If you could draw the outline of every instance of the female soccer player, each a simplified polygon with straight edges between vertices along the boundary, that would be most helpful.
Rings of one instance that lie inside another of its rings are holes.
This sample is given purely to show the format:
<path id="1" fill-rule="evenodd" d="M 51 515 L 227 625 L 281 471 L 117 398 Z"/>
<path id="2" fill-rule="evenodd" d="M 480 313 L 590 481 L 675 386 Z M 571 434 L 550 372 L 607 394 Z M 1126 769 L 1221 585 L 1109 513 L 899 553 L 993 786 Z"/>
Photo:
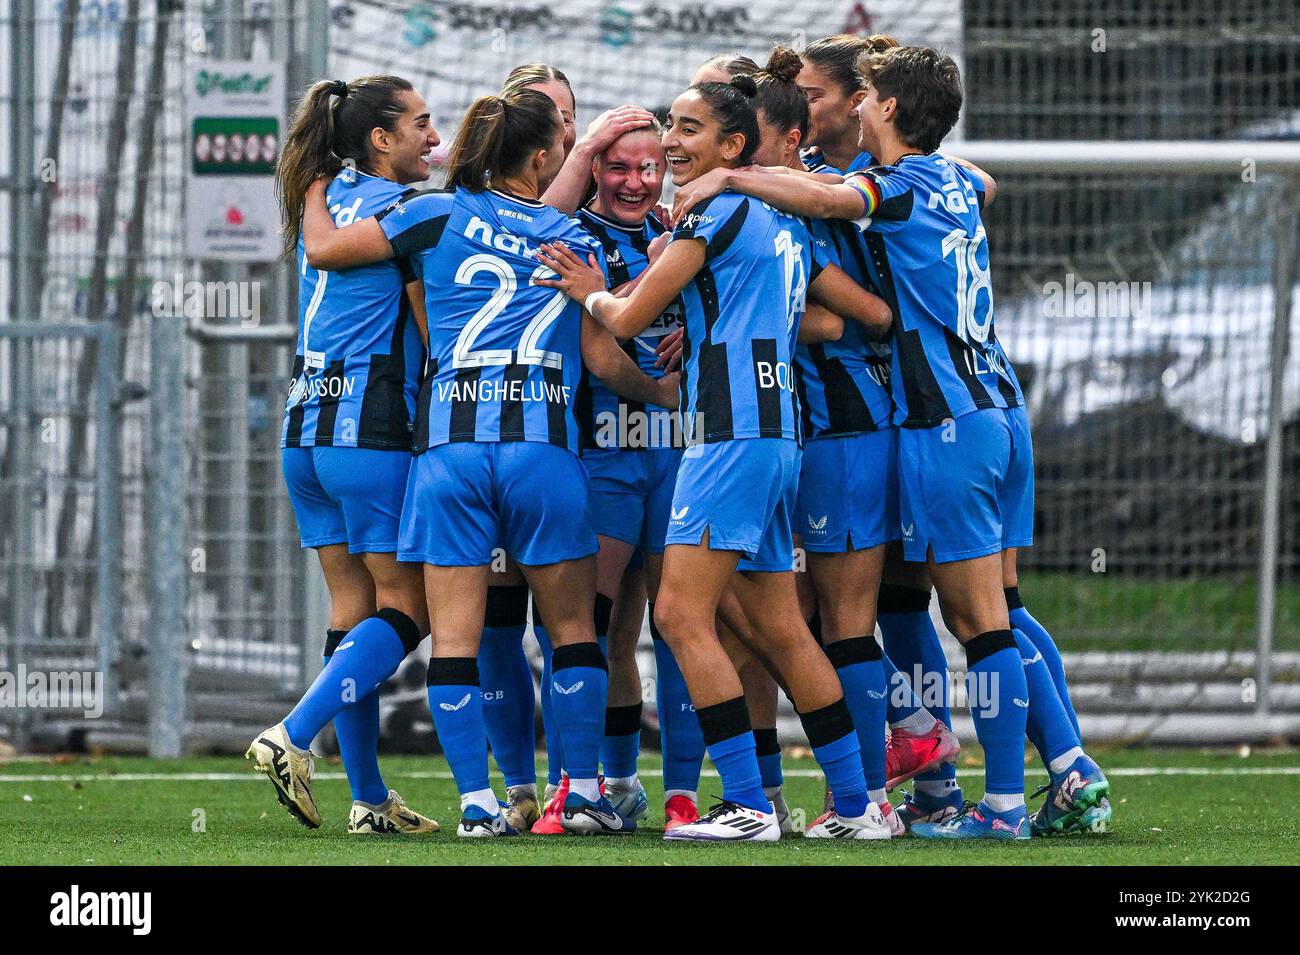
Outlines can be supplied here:
<path id="1" fill-rule="evenodd" d="M 403 508 L 399 559 L 422 563 L 434 641 L 429 674 L 430 702 L 437 731 L 460 791 L 463 811 L 457 835 L 472 837 L 512 834 L 488 782 L 487 750 L 477 658 L 493 550 L 500 540 L 521 569 L 548 625 L 554 647 L 550 693 L 571 783 L 562 818 L 566 830 L 581 833 L 625 833 L 633 829 L 598 791 L 597 765 L 605 718 L 606 666 L 592 627 L 596 541 L 587 513 L 587 480 L 580 461 L 572 399 L 584 357 L 610 385 L 639 400 L 670 406 L 676 401 L 673 376 L 654 382 L 640 372 L 613 340 L 561 295 L 545 291 L 535 251 L 544 241 L 563 240 L 601 257 L 600 246 L 574 221 L 539 201 L 563 162 L 563 124 L 552 100 L 535 90 L 479 98 L 466 113 L 447 161 L 448 184 L 455 192 L 423 194 L 344 229 L 335 229 L 322 204 L 310 200 L 304 226 L 308 256 L 335 265 L 355 265 L 401 255 L 413 256 L 425 283 L 426 300 L 439 303 L 429 322 L 430 365 L 422 386 L 412 469 Z"/>
<path id="2" fill-rule="evenodd" d="M 891 386 L 899 435 L 901 514 L 906 558 L 926 561 L 937 588 L 945 620 L 966 650 L 973 722 L 986 755 L 986 792 L 979 805 L 969 804 L 945 823 L 914 823 L 913 834 L 942 839 L 1029 839 L 1030 830 L 1024 799 L 1023 739 L 1027 730 L 1051 772 L 1050 797 L 1034 820 L 1034 830 L 1056 833 L 1109 822 L 1108 780 L 1083 750 L 1043 657 L 1024 633 L 1013 629 L 1003 588 L 1006 553 L 1032 541 L 1032 445 L 1019 384 L 996 335 L 987 246 L 979 211 L 989 190 L 986 178 L 936 152 L 959 115 L 962 99 L 959 72 L 951 59 L 927 48 L 899 47 L 868 62 L 868 92 L 859 109 L 862 144 L 883 164 L 833 185 L 793 170 L 722 171 L 676 197 L 682 212 L 732 186 L 803 214 L 855 220 L 866 230 L 869 251 L 899 308 Z"/>
<path id="3" fill-rule="evenodd" d="M 425 102 L 406 79 L 374 75 L 351 83 L 322 81 L 308 90 L 293 120 L 277 172 L 287 254 L 296 254 L 300 276 L 299 333 L 282 439 L 282 466 L 304 547 L 316 548 L 331 597 L 331 624 L 325 640 L 324 662 L 354 648 L 364 635 L 381 643 L 365 682 L 343 697 L 318 680 L 284 722 L 260 735 L 248 752 L 275 784 L 280 800 L 303 824 L 316 828 L 321 818 L 310 793 L 310 742 L 332 717 L 353 797 L 348 832 L 435 832 L 438 824 L 405 806 L 400 796 L 385 785 L 377 761 L 380 701 L 377 686 L 418 643 L 428 625 L 419 573 L 396 560 L 400 511 L 410 464 L 411 430 L 424 346 L 402 286 L 409 280 L 396 263 L 385 262 L 337 273 L 308 267 L 300 232 L 307 186 L 321 177 L 330 178 L 326 200 L 341 222 L 377 213 L 412 191 L 404 184 L 422 182 L 429 176 L 428 152 L 440 143 Z M 423 298 L 418 285 L 412 285 L 418 306 Z"/>
<path id="4" fill-rule="evenodd" d="M 810 114 L 810 127 L 803 155 L 804 163 L 811 172 L 839 174 L 865 169 L 873 164 L 872 156 L 859 145 L 859 125 L 856 111 L 866 94 L 866 84 L 858 64 L 862 58 L 900 45 L 894 37 L 877 34 L 866 38 L 848 34 L 840 34 L 813 41 L 800 54 L 802 65 L 798 80 L 808 99 Z"/>
<path id="5" fill-rule="evenodd" d="M 723 593 L 732 584 L 757 637 L 757 647 L 784 680 L 835 795 L 837 812 L 804 834 L 811 837 L 888 838 L 889 831 L 877 808 L 868 801 L 851 717 L 833 668 L 813 641 L 798 612 L 793 580 L 790 520 L 798 471 L 798 401 L 793 389 L 792 350 L 806 291 L 810 289 L 833 311 L 888 325 L 889 310 L 833 267 L 820 269 L 804 222 L 739 196 L 721 196 L 678 222 L 669 246 L 625 299 L 606 293 L 596 258 L 586 261 L 560 243 L 547 244 L 538 255 L 560 275 L 544 282 L 583 302 L 590 313 L 620 338 L 640 333 L 680 294 L 686 306 L 685 405 L 693 445 L 683 456 L 674 491 L 656 618 L 686 678 L 711 758 L 723 778 L 723 800 L 701 819 L 665 832 L 666 840 L 775 840 L 781 834 L 773 807 L 764 794 L 741 683 L 715 633 L 714 618 Z M 706 83 L 690 88 L 673 102 L 663 143 L 678 187 L 713 169 L 748 165 L 758 144 L 753 81 L 741 75 L 728 84 Z"/>
<path id="6" fill-rule="evenodd" d="M 899 539 L 896 437 L 888 388 L 889 349 L 860 324 L 849 322 L 839 340 L 800 345 L 795 356 L 805 441 L 796 514 L 822 641 L 845 686 L 857 685 L 856 692 L 846 692 L 858 733 L 870 798 L 879 805 L 895 836 L 902 834 L 903 825 L 886 798 L 886 785 L 900 782 L 887 771 L 885 734 L 890 667 L 875 638 L 876 602 L 887 542 Z M 777 47 L 759 78 L 756 102 L 762 143 L 755 164 L 804 170 L 799 149 L 809 123 L 807 99 L 793 81 L 803 65 L 797 52 Z M 843 220 L 810 220 L 813 237 L 857 283 L 879 295 L 868 271 L 866 248 L 857 229 Z M 937 725 L 903 685 L 891 689 L 907 698 L 905 719 Z M 959 748 L 951 733 L 939 741 L 933 759 L 953 760 Z"/>

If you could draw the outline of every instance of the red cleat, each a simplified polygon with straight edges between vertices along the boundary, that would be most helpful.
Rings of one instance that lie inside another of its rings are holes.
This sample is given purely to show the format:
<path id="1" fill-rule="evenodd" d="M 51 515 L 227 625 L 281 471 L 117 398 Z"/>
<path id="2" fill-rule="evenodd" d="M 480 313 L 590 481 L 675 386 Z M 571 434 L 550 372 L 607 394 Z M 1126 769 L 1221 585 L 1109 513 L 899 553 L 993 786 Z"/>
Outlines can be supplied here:
<path id="1" fill-rule="evenodd" d="M 666 830 L 670 830 L 682 825 L 695 822 L 700 818 L 696 804 L 687 797 L 679 794 L 670 798 L 665 805 Z"/>
<path id="2" fill-rule="evenodd" d="M 532 834 L 549 835 L 562 835 L 565 831 L 561 822 L 562 809 L 570 789 L 568 775 L 563 775 L 558 789 L 552 799 L 548 802 L 542 815 L 533 825 L 530 831 Z"/>
<path id="3" fill-rule="evenodd" d="M 942 764 L 955 762 L 960 746 L 958 739 L 942 722 L 936 720 L 934 727 L 925 733 L 917 735 L 901 730 L 893 730 L 886 744 L 886 789 L 891 791 L 900 784 L 920 774 L 934 770 Z"/>

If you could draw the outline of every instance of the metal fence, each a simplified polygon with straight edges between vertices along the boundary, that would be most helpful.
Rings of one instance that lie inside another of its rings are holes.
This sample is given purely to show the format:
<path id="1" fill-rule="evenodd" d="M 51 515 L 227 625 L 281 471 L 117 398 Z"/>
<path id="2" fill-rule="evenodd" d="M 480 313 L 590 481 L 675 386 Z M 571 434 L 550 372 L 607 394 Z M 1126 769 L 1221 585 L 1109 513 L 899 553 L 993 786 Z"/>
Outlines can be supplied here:
<path id="1" fill-rule="evenodd" d="M 91 724 L 71 710 L 0 709 L 0 733 L 21 746 L 231 747 L 282 713 L 317 658 L 327 605 L 315 561 L 301 553 L 278 469 L 278 430 L 297 305 L 292 269 L 193 262 L 183 256 L 184 67 L 204 57 L 284 59 L 291 98 L 314 77 L 388 71 L 408 75 L 431 102 L 445 143 L 472 96 L 496 87 L 513 64 L 546 55 L 574 80 L 582 127 L 599 109 L 627 99 L 664 106 L 706 54 L 737 49 L 760 59 L 773 40 L 799 44 L 848 27 L 946 47 L 963 59 L 967 80 L 966 138 L 1038 142 L 1065 139 L 1292 140 L 1300 137 L 1297 9 L 1282 0 L 1233 5 L 1107 4 L 1085 16 L 1065 2 L 1039 4 L 1028 21 L 994 0 L 779 3 L 568 3 L 174 0 L 0 2 L 0 118 L 13 133 L 0 160 L 0 299 L 0 671 L 94 669 L 108 675 L 111 707 Z M 1294 732 L 1300 664 L 1300 374 L 1288 343 L 1296 322 L 1295 183 L 1268 168 L 1187 172 L 1029 163 L 1018 154 L 987 157 L 1004 188 L 988 217 L 1000 332 L 1024 376 L 1036 427 L 1039 545 L 1024 556 L 1026 601 L 1057 635 L 1075 675 L 1086 732 L 1121 738 L 1187 739 Z M 258 326 L 210 316 L 190 323 L 157 313 L 153 291 L 180 278 L 259 283 L 263 306 Z M 1112 285 L 1140 296 L 1105 314 Z M 1081 308 L 1082 283 L 1108 288 Z"/>

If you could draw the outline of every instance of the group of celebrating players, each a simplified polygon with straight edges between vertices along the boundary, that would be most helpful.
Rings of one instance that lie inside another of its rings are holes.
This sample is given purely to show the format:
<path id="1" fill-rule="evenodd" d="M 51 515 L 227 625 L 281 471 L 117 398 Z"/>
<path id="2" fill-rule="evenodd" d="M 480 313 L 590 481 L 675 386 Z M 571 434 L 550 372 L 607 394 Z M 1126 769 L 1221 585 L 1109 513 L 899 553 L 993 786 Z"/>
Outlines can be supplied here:
<path id="1" fill-rule="evenodd" d="M 665 840 L 772 841 L 795 828 L 783 792 L 776 715 L 779 691 L 791 700 L 826 779 L 825 811 L 802 832 L 810 838 L 1010 838 L 1103 831 L 1112 816 L 1105 774 L 1084 752 L 1058 649 L 1018 597 L 1015 552 L 1032 543 L 1034 466 L 1022 390 L 996 334 L 982 210 L 997 190 L 987 173 L 938 149 L 962 107 L 961 78 L 951 57 L 883 37 L 836 36 L 770 54 L 765 66 L 737 54 L 708 60 L 660 121 L 640 106 L 608 110 L 576 138 L 574 93 L 561 71 L 525 64 L 468 109 L 444 162 L 445 188 L 422 192 L 438 142 L 426 103 L 405 79 L 388 75 L 314 84 L 298 108 L 276 173 L 287 246 L 300 268 L 300 330 L 283 431 L 283 470 L 305 547 L 316 548 L 333 601 L 323 671 L 290 714 L 247 750 L 293 817 L 313 828 L 322 821 L 311 792 L 313 739 L 332 720 L 354 799 L 348 832 L 424 833 L 438 828 L 385 785 L 377 761 L 380 686 L 429 633 L 428 698 L 436 732 L 461 797 L 460 837 L 631 833 L 651 810 L 637 773 L 642 689 L 635 652 L 648 604 L 663 762 Z M 969 706 L 986 762 L 983 799 L 965 802 L 957 781 L 947 662 L 928 609 L 933 587 L 946 625 L 965 649 Z M 540 650 L 548 787 L 537 799 L 533 676 L 523 646 L 530 596 Z M 1031 815 L 1025 802 L 1025 737 L 1050 770 L 1045 802 Z M 721 778 L 721 801 L 700 813 L 697 791 L 706 752 Z M 504 801 L 489 783 L 489 749 L 505 778 Z M 914 789 L 893 806 L 887 794 L 910 779 Z M 665 175 L 675 184 L 671 210 L 661 204 Z"/>

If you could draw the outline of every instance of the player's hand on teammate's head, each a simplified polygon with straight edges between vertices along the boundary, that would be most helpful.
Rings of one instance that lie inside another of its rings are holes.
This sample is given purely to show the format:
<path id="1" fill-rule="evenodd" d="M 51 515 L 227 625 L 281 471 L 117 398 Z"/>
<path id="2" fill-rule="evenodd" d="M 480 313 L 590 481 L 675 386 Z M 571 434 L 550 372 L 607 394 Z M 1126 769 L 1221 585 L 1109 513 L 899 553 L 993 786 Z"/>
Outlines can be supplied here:
<path id="1" fill-rule="evenodd" d="M 681 358 L 683 351 L 684 328 L 680 326 L 662 337 L 656 348 L 656 367 L 663 368 L 671 372 L 680 367 Z"/>
<path id="2" fill-rule="evenodd" d="M 542 243 L 537 254 L 538 261 L 557 274 L 552 278 L 539 278 L 533 281 L 538 285 L 560 289 L 567 295 L 579 302 L 584 302 L 592 293 L 606 289 L 605 280 L 594 255 L 589 254 L 586 262 L 562 243 Z"/>
<path id="3" fill-rule="evenodd" d="M 590 123 L 583 139 L 584 145 L 592 152 L 601 153 L 625 133 L 650 126 L 654 120 L 653 113 L 641 107 L 632 105 L 624 105 L 605 111 Z"/>
<path id="4" fill-rule="evenodd" d="M 674 203 L 671 215 L 674 223 L 678 223 L 697 204 L 712 198 L 727 189 L 727 178 L 734 170 L 722 167 L 708 171 L 675 191 Z"/>

